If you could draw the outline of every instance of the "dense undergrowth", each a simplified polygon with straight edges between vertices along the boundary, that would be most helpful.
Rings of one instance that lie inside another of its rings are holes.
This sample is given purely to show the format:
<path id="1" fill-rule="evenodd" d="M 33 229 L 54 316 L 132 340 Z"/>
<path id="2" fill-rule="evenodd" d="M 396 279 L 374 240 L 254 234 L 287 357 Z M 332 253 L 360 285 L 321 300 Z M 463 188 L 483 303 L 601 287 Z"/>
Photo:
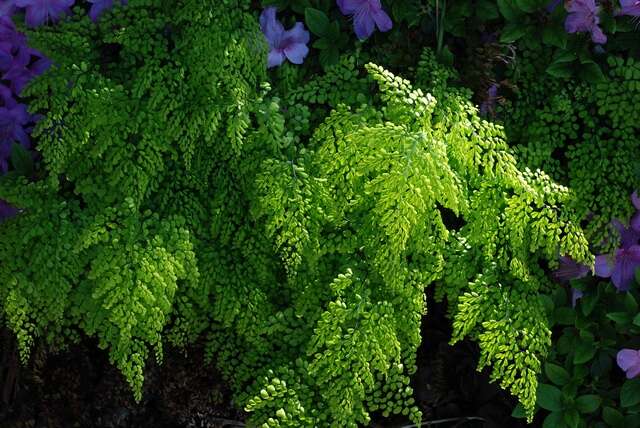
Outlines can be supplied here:
<path id="1" fill-rule="evenodd" d="M 0 181 L 0 197 L 15 208 L 0 225 L 0 316 L 17 337 L 21 360 L 26 363 L 36 340 L 57 351 L 86 336 L 95 337 L 140 400 L 147 359 L 162 361 L 165 346 L 182 348 L 204 339 L 206 351 L 232 389 L 235 400 L 255 426 L 356 426 L 369 424 L 373 413 L 404 415 L 417 424 L 422 418 L 410 382 L 415 369 L 427 293 L 448 304 L 453 343 L 469 337 L 480 345 L 479 369 L 490 368 L 491 378 L 520 400 L 515 415 L 531 420 L 539 407 L 550 411 L 548 426 L 633 425 L 640 396 L 635 383 L 622 383 L 612 363 L 621 347 L 635 345 L 635 268 L 640 262 L 639 233 L 629 196 L 638 186 L 638 62 L 621 48 L 607 54 L 589 47 L 600 37 L 591 25 L 592 38 L 548 29 L 542 43 L 529 32 L 514 34 L 513 15 L 533 23 L 532 12 L 544 9 L 546 26 L 568 13 L 567 22 L 577 19 L 576 0 L 564 9 L 526 1 L 468 2 L 485 7 L 470 16 L 462 6 L 395 0 L 382 10 L 379 2 L 362 0 L 275 2 L 287 26 L 269 9 L 261 13 L 250 1 L 132 0 L 109 11 L 77 5 L 73 14 L 27 32 L 31 56 L 25 64 L 34 80 L 14 94 L 29 105 L 30 116 L 22 122 L 37 148 L 36 157 L 13 145 L 9 171 Z M 484 52 L 495 50 L 478 80 L 490 85 L 479 109 L 478 96 L 461 84 L 469 78 L 455 53 L 466 48 L 455 19 L 473 20 L 501 32 L 500 43 L 487 34 Z M 374 45 L 376 28 L 408 55 Z M 309 33 L 293 16 L 302 13 L 320 54 L 308 54 Z M 629 373 L 636 360 L 618 354 L 618 365 Z M 355 33 L 370 46 L 344 35 L 351 15 Z M 596 280 L 589 272 L 611 278 L 622 294 L 612 292 L 613 284 Z M 588 75 L 572 74 L 574 60 L 590 70 Z M 571 281 L 574 302 L 567 298 L 568 288 L 556 280 Z M 370 16 L 358 11 L 357 5 L 368 3 Z M 29 7 L 19 1 L 30 27 Z M 2 143 L 11 147 L 15 134 L 9 134 Z M 518 60 L 503 60 L 513 50 Z"/>

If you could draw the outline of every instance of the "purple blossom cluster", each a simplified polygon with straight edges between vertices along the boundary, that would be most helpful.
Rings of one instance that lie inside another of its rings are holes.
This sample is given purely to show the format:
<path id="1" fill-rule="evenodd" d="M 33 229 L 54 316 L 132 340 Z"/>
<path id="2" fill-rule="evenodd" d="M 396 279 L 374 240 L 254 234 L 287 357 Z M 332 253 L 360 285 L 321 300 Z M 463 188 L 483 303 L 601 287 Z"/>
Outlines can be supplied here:
<path id="1" fill-rule="evenodd" d="M 305 30 L 304 24 L 297 21 L 291 29 L 285 30 L 281 22 L 277 20 L 276 15 L 277 11 L 275 7 L 266 7 L 260 17 L 261 29 L 268 43 L 270 50 L 268 56 L 267 67 L 270 68 L 281 65 L 286 59 L 295 64 L 302 64 L 309 51 L 307 45 L 310 39 L 309 32 Z M 359 40 L 364 40 L 372 35 L 376 27 L 383 32 L 389 31 L 393 26 L 390 16 L 383 10 L 381 0 L 337 0 L 337 4 L 342 14 L 353 19 L 354 30 Z M 93 2 L 103 1 L 111 3 L 112 0 L 87 0 Z"/>
<path id="2" fill-rule="evenodd" d="M 71 13 L 71 8 L 74 4 L 76 0 L 2 0 L 0 6 L 0 16 L 11 16 L 18 12 L 24 12 L 26 25 L 33 28 L 34 27 L 57 22 L 65 16 Z M 95 22 L 103 12 L 113 7 L 114 0 L 87 0 L 91 5 L 89 12 L 89 17 Z M 121 5 L 126 5 L 128 0 L 121 0 Z"/>
<path id="3" fill-rule="evenodd" d="M 5 173 L 8 169 L 8 162 L 13 144 L 17 143 L 28 149 L 32 146 L 28 136 L 32 127 L 37 118 L 27 112 L 27 106 L 19 101 L 20 93 L 29 81 L 50 67 L 50 61 L 39 52 L 29 47 L 25 36 L 17 31 L 11 19 L 6 16 L 0 16 L 0 70 L 1 74 L 0 91 L 0 172 Z"/>
<path id="4" fill-rule="evenodd" d="M 28 113 L 27 106 L 20 101 L 20 95 L 24 87 L 35 77 L 41 74 L 51 66 L 50 60 L 36 50 L 29 47 L 25 35 L 18 32 L 11 18 L 15 13 L 24 13 L 27 26 L 34 27 L 57 22 L 70 12 L 75 0 L 0 0 L 0 150 L 0 173 L 7 173 L 13 145 L 18 143 L 27 150 L 32 146 L 29 135 L 38 117 Z M 103 12 L 112 7 L 114 0 L 87 0 L 91 5 L 88 16 L 95 22 Z M 17 214 L 18 210 L 0 199 L 0 221 Z M 126 5 L 128 0 L 120 0 L 122 5 Z"/>
<path id="5" fill-rule="evenodd" d="M 612 223 L 620 235 L 620 247 L 612 254 L 604 254 L 596 256 L 594 268 L 595 275 L 605 278 L 610 278 L 615 287 L 621 292 L 629 291 L 635 277 L 636 269 L 640 267 L 640 198 L 636 192 L 632 193 L 631 200 L 636 210 L 635 214 L 630 219 L 628 227 L 615 218 Z M 563 256 L 560 260 L 560 266 L 554 273 L 554 277 L 561 281 L 583 278 L 590 273 L 590 269 L 586 266 L 576 262 L 569 257 Z M 618 365 L 626 374 L 627 378 L 632 379 L 640 374 L 640 350 L 625 349 L 618 351 L 616 360 Z M 575 308 L 577 300 L 583 296 L 583 291 L 572 288 L 572 304 Z"/>
<path id="6" fill-rule="evenodd" d="M 600 27 L 599 7 L 594 0 L 566 0 L 565 5 L 568 14 L 565 23 L 565 30 L 569 33 L 589 33 L 593 42 L 597 44 L 604 44 L 608 39 Z M 615 16 L 625 16 L 640 17 L 640 0 L 620 0 L 620 8 L 615 12 Z M 547 5 L 547 10 L 551 13 L 560 2 L 559 0 L 554 0 Z"/>

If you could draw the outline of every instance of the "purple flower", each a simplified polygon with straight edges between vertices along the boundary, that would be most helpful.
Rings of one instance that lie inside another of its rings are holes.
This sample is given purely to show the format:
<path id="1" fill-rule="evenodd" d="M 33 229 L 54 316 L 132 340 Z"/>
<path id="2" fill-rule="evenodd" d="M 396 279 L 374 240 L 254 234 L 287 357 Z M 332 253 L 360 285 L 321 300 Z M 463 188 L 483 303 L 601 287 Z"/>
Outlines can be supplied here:
<path id="1" fill-rule="evenodd" d="M 636 209 L 636 212 L 632 217 L 630 221 L 630 225 L 633 230 L 640 232 L 640 198 L 637 193 L 637 192 L 634 191 L 631 196 L 631 199 L 633 204 Z"/>
<path id="2" fill-rule="evenodd" d="M 4 79 L 9 81 L 12 89 L 15 94 L 19 95 L 28 82 L 48 69 L 51 64 L 50 60 L 43 56 L 39 56 L 35 61 L 31 62 L 31 55 L 40 55 L 39 53 L 30 49 L 26 57 L 16 57 L 7 72 L 1 77 Z"/>
<path id="3" fill-rule="evenodd" d="M 572 297 L 571 295 L 572 302 L 572 306 L 574 309 L 576 305 L 578 300 L 584 296 L 583 290 L 582 292 L 581 290 L 574 288 L 572 288 Z"/>
<path id="4" fill-rule="evenodd" d="M 285 58 L 295 64 L 301 64 L 309 51 L 306 45 L 309 41 L 310 37 L 309 32 L 304 29 L 304 25 L 298 21 L 290 30 L 285 31 L 283 26 L 276 18 L 276 7 L 268 7 L 262 13 L 260 17 L 260 23 L 262 31 L 266 38 L 269 44 L 270 50 L 268 57 L 268 68 L 279 66 L 284 62 Z"/>
<path id="5" fill-rule="evenodd" d="M 640 17 L 640 0 L 620 0 L 621 9 L 615 13 L 616 16 L 625 15 L 637 17 Z"/>
<path id="6" fill-rule="evenodd" d="M 15 216 L 19 211 L 18 209 L 12 206 L 8 203 L 5 201 L 0 199 L 0 222 L 8 218 Z"/>
<path id="7" fill-rule="evenodd" d="M 640 245 L 633 245 L 628 248 L 621 248 L 617 250 L 614 257 L 607 255 L 602 255 L 596 256 L 595 263 L 595 275 L 605 278 L 610 277 L 615 287 L 620 291 L 628 291 L 635 276 L 635 269 L 640 266 Z"/>
<path id="8" fill-rule="evenodd" d="M 0 171 L 7 172 L 8 168 L 8 160 L 10 159 L 12 147 L 14 142 L 18 142 L 26 148 L 30 148 L 30 140 L 24 127 L 31 121 L 31 116 L 27 111 L 26 104 L 17 104 L 0 107 Z"/>
<path id="9" fill-rule="evenodd" d="M 105 11 L 113 7 L 113 0 L 88 0 L 88 2 L 92 4 L 89 14 L 90 19 L 94 22 L 96 22 L 100 15 Z M 121 0 L 121 5 L 127 5 L 127 0 Z"/>
<path id="10" fill-rule="evenodd" d="M 381 32 L 389 31 L 392 27 L 392 22 L 389 16 L 382 8 L 381 0 L 337 0 L 337 3 L 343 15 L 348 15 L 353 17 L 355 33 L 360 40 L 364 40 L 372 35 L 376 25 Z"/>
<path id="11" fill-rule="evenodd" d="M 17 7 L 26 8 L 26 24 L 30 27 L 34 27 L 42 25 L 49 22 L 55 22 L 64 14 L 70 14 L 70 8 L 74 3 L 75 0 L 15 0 L 15 4 Z"/>
<path id="12" fill-rule="evenodd" d="M 14 2 L 14 0 L 0 0 L 0 17 L 4 16 L 8 16 L 9 17 L 13 15 L 15 13 L 16 9 Z"/>
<path id="13" fill-rule="evenodd" d="M 568 256 L 560 256 L 560 267 L 556 270 L 552 274 L 555 279 L 559 281 L 565 282 L 573 279 L 577 279 L 585 277 L 590 271 L 589 267 L 585 265 L 578 263 Z"/>
<path id="14" fill-rule="evenodd" d="M 631 379 L 637 376 L 640 372 L 640 351 L 631 349 L 623 349 L 618 352 L 616 360 L 618 365 L 622 370 L 626 372 L 627 379 Z"/>
<path id="15" fill-rule="evenodd" d="M 596 5 L 594 0 L 569 0 L 566 7 L 569 14 L 565 21 L 565 29 L 567 33 L 589 32 L 594 43 L 601 44 L 606 43 L 607 38 L 599 26 L 600 19 L 598 15 L 599 9 Z"/>

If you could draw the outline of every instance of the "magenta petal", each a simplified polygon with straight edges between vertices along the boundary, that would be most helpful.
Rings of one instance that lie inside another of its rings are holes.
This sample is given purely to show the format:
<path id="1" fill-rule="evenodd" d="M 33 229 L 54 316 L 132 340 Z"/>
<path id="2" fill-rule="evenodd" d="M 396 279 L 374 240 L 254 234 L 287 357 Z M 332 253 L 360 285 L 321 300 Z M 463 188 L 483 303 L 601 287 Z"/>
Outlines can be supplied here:
<path id="1" fill-rule="evenodd" d="M 594 269 L 595 275 L 604 278 L 608 278 L 612 275 L 614 264 L 613 260 L 611 256 L 606 254 L 604 255 L 599 255 L 595 257 L 595 262 Z"/>
<path id="2" fill-rule="evenodd" d="M 386 32 L 392 29 L 393 24 L 391 19 L 387 13 L 381 9 L 374 12 L 373 11 L 372 16 L 378 28 L 382 32 Z"/>

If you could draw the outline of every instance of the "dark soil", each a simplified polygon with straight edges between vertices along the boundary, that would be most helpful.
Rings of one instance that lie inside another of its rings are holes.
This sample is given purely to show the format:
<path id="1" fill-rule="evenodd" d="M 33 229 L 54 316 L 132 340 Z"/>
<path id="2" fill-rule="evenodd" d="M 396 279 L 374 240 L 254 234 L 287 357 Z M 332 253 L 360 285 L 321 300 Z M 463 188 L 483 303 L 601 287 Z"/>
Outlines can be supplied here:
<path id="1" fill-rule="evenodd" d="M 128 386 L 116 368 L 110 365 L 105 352 L 100 350 L 90 339 L 64 353 L 45 356 L 43 351 L 35 351 L 27 367 L 20 367 L 13 337 L 3 329 L 0 353 L 0 428 L 70 428 L 74 427 L 107 428 L 229 428 L 242 426 L 243 414 L 234 407 L 228 390 L 214 368 L 205 366 L 202 350 L 196 347 L 185 353 L 167 349 L 163 365 L 150 361 L 147 366 L 143 399 L 136 405 Z M 516 428 L 527 426 L 524 421 L 509 417 L 516 401 L 496 385 L 489 383 L 488 371 L 476 372 L 476 365 L 479 353 L 476 345 L 468 341 L 449 347 L 450 323 L 445 316 L 445 305 L 430 301 L 428 314 L 423 321 L 423 344 L 419 352 L 419 369 L 412 382 L 417 402 L 423 411 L 425 426 L 450 427 Z M 374 426 L 391 428 L 410 427 L 411 422 L 376 418 Z"/>
<path id="2" fill-rule="evenodd" d="M 90 341 L 74 347 L 68 352 L 44 357 L 42 353 L 34 355 L 28 367 L 20 367 L 14 344 L 8 339 L 9 333 L 3 330 L 3 346 L 1 357 L 0 387 L 3 393 L 0 405 L 0 428 L 147 428 L 229 428 L 241 426 L 242 414 L 233 407 L 228 391 L 214 369 L 206 366 L 202 358 L 203 352 L 195 348 L 185 354 L 167 349 L 163 365 L 159 365 L 151 359 L 147 365 L 143 398 L 141 402 L 136 404 L 129 388 L 117 369 L 110 365 L 105 352 L 100 350 Z"/>

